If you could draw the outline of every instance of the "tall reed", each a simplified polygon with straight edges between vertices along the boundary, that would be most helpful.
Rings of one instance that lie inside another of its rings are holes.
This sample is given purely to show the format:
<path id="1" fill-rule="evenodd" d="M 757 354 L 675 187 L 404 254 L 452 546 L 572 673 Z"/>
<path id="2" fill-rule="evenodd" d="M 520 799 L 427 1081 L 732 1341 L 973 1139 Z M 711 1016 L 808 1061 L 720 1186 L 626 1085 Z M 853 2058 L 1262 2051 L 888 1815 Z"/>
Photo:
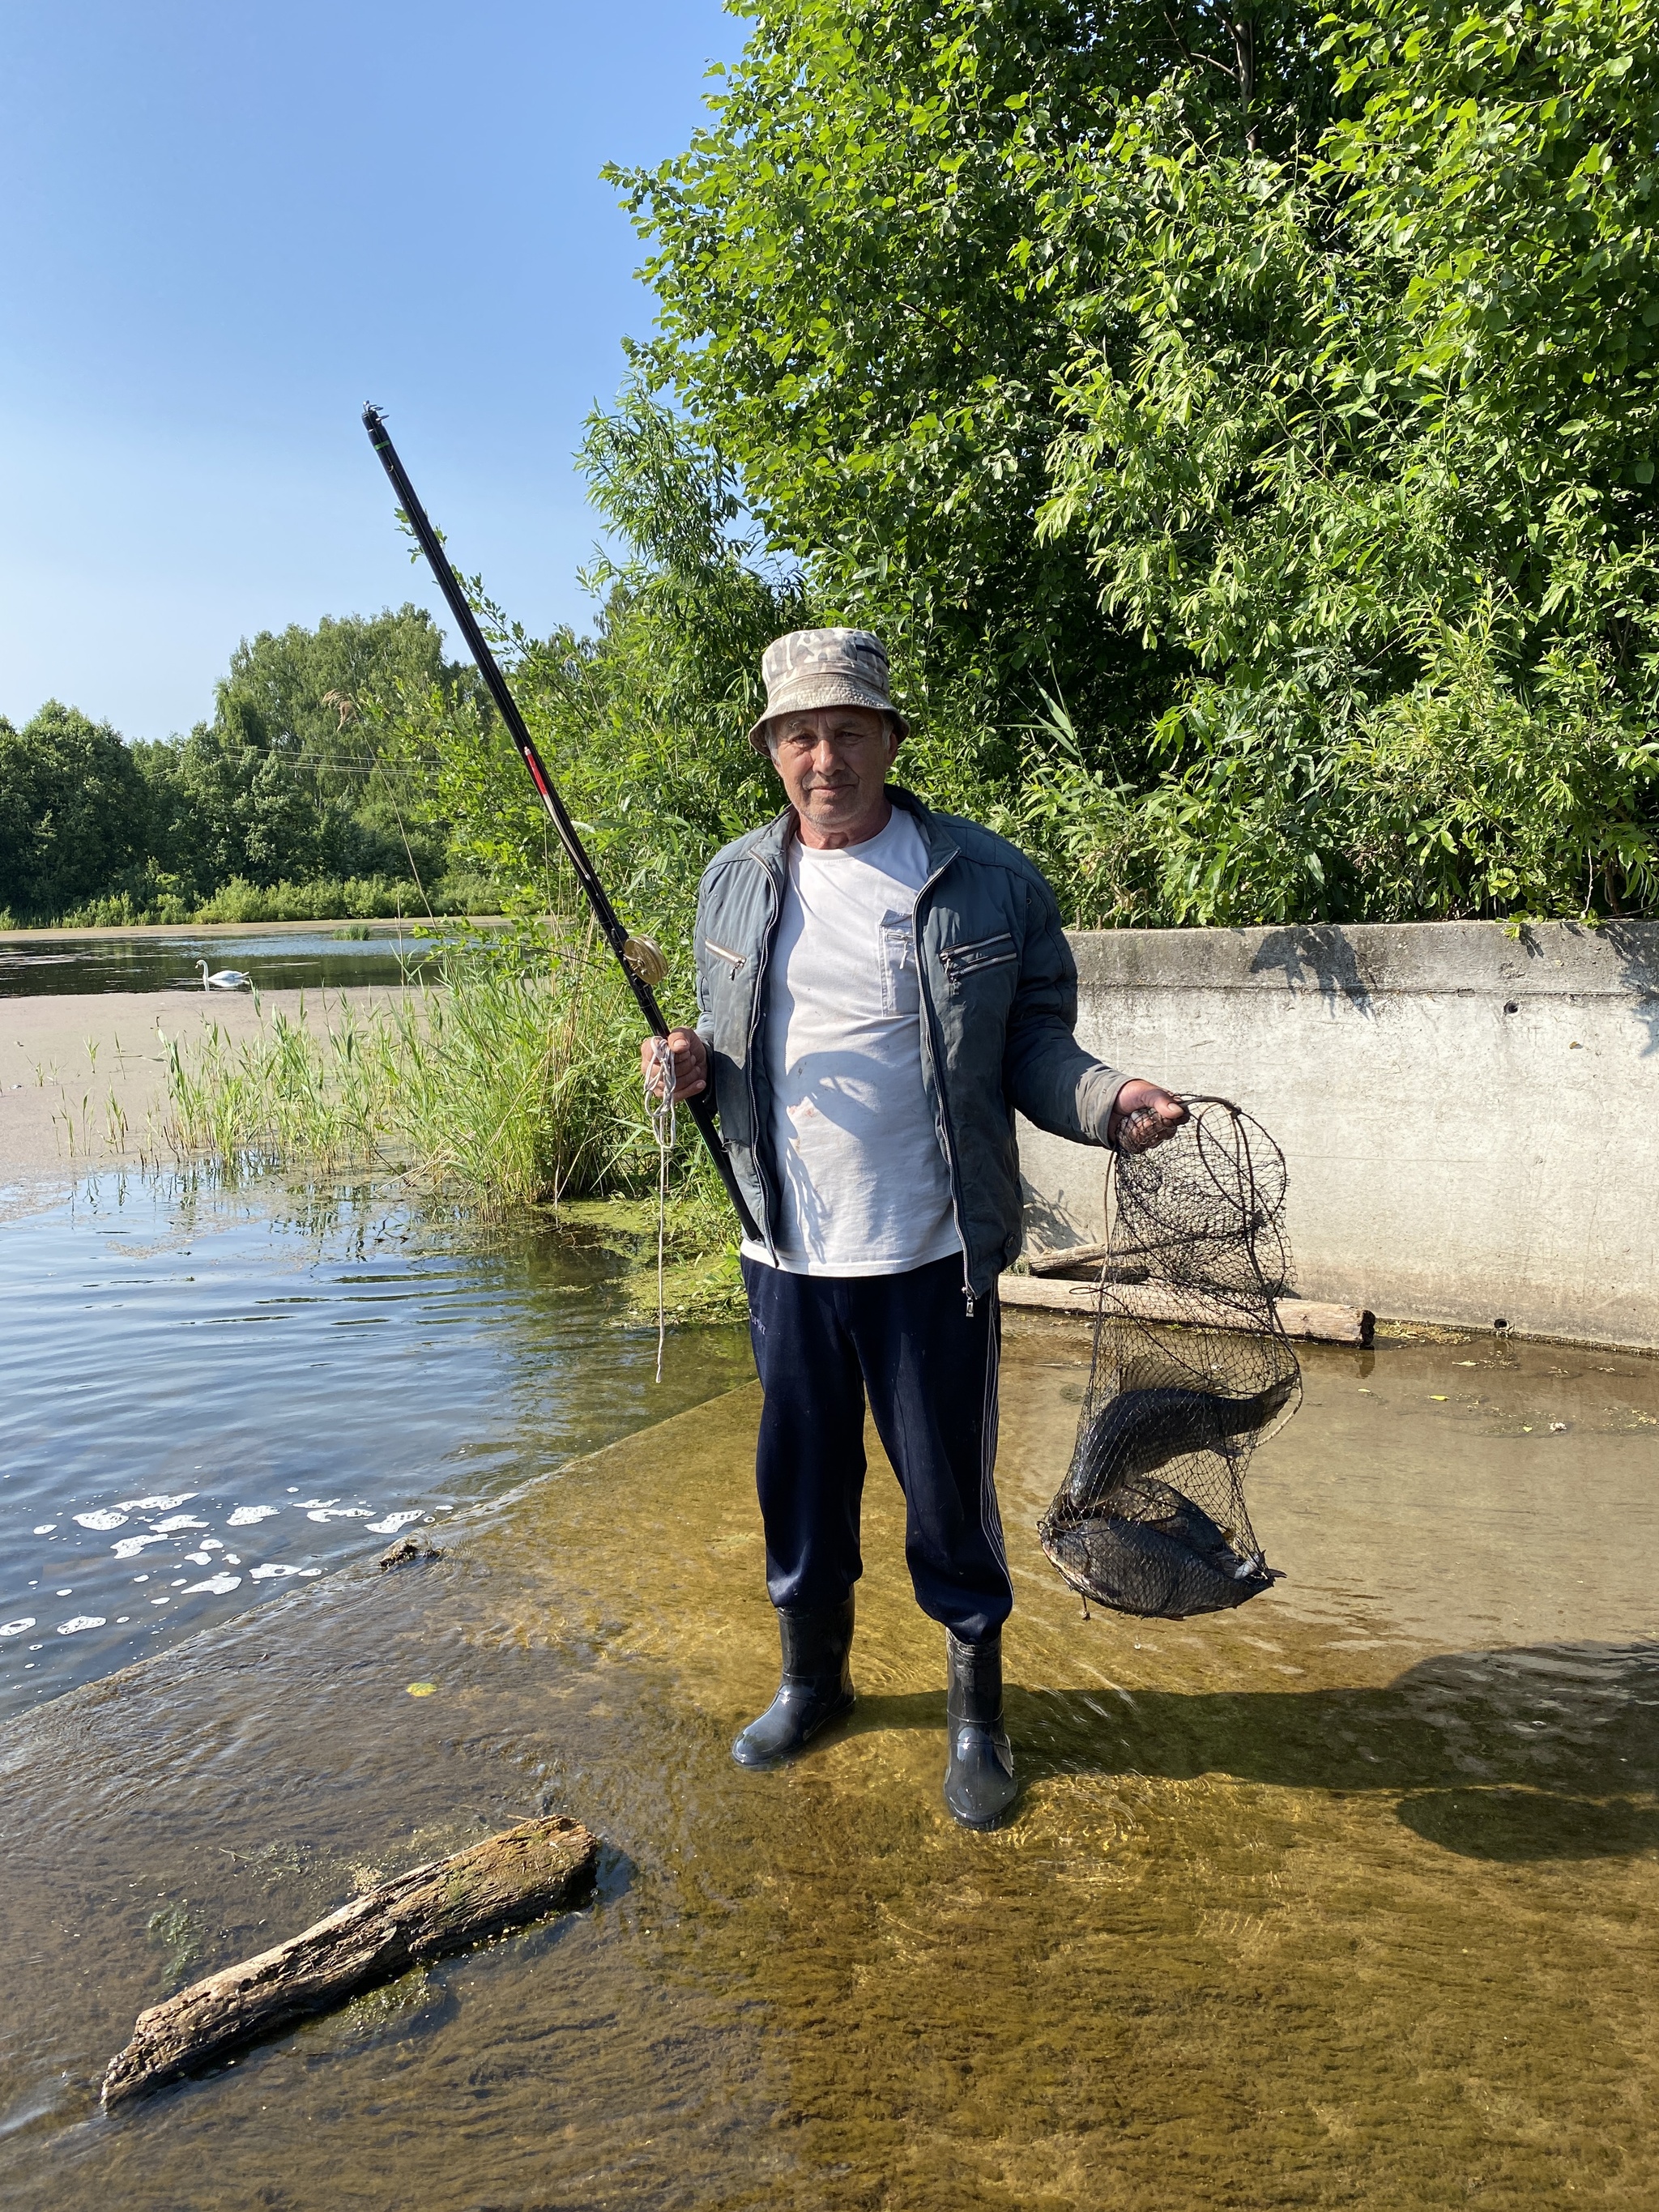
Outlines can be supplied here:
<path id="1" fill-rule="evenodd" d="M 191 1048 L 169 1047 L 167 1141 L 181 1158 L 210 1158 L 228 1170 L 295 1164 L 334 1172 L 378 1163 L 499 1214 L 516 1206 L 646 1189 L 654 1179 L 657 1158 L 639 1091 L 635 1010 L 624 988 L 587 938 L 574 937 L 526 966 L 525 939 L 447 957 L 444 977 L 363 1011 L 343 1000 L 263 1020 L 255 1037 L 237 1042 L 214 1024 Z"/>

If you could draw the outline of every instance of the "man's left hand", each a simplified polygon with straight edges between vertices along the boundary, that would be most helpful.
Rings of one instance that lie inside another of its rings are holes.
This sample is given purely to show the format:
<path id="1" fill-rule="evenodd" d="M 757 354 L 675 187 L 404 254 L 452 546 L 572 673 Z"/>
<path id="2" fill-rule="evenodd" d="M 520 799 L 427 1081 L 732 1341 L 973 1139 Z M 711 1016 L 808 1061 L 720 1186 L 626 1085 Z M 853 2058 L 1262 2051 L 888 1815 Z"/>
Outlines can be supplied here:
<path id="1" fill-rule="evenodd" d="M 1133 1079 L 1124 1084 L 1117 1095 L 1109 1125 L 1108 1144 L 1123 1154 L 1139 1154 L 1168 1139 L 1189 1117 L 1188 1108 L 1178 1097 L 1145 1079 Z"/>

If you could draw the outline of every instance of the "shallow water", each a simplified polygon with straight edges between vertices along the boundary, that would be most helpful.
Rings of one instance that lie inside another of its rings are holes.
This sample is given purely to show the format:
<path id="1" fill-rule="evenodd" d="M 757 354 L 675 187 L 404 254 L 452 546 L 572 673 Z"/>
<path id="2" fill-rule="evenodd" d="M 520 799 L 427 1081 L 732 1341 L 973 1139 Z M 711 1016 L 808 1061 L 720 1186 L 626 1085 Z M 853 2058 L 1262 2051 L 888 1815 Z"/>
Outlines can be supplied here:
<path id="1" fill-rule="evenodd" d="M 289 931 L 250 931 L 245 937 L 222 929 L 101 936 L 56 933 L 50 938 L 0 938 L 0 998 L 94 993 L 147 993 L 203 988 L 197 961 L 205 957 L 212 972 L 232 969 L 248 974 L 258 989 L 398 984 L 441 950 L 437 944 L 394 923 L 361 925 L 368 933 L 358 939 L 340 934 L 349 925 L 326 925 Z"/>
<path id="2" fill-rule="evenodd" d="M 657 1386 L 654 1333 L 627 1323 L 614 1287 L 616 1263 L 592 1243 L 528 1231 L 495 1237 L 425 1219 L 392 1188 L 308 1199 L 276 1186 L 239 1194 L 177 1177 L 106 1175 L 52 1210 L 0 1224 L 0 1329 L 9 1387 L 0 1398 L 0 1716 L 102 1674 L 273 1594 L 277 1586 L 381 1551 L 390 1538 L 672 1411 L 753 1371 L 740 1331 L 676 1339 Z"/>
<path id="3" fill-rule="evenodd" d="M 1308 1403 L 1252 1476 L 1255 1526 L 1287 1581 L 1237 1614 L 1178 1625 L 1082 1617 L 1037 1551 L 1032 1526 L 1065 1464 L 1085 1371 L 1083 1332 L 1024 1321 L 1009 1328 L 1000 1480 L 1019 1605 L 1008 1634 L 1009 1717 L 1027 1790 L 1012 1826 L 976 1838 L 944 1816 L 940 1638 L 908 1599 L 895 1487 L 872 1459 L 852 1723 L 782 1774 L 741 1773 L 726 1747 L 769 1690 L 775 1656 L 750 1486 L 752 1385 L 571 1466 L 447 1531 L 441 1562 L 378 1577 L 352 1568 L 0 1731 L 8 1880 L 0 1894 L 9 2002 L 0 2015 L 0 2197 L 23 2206 L 945 2208 L 1652 2205 L 1659 2178 L 1645 2107 L 1656 2072 L 1651 1929 L 1659 1893 L 1653 1440 L 1659 1366 L 1614 1355 L 1475 1343 L 1308 1352 Z M 540 1807 L 574 1812 L 606 1839 L 600 1898 L 584 1912 L 440 1968 L 106 2123 L 94 2083 L 141 2004 L 305 1923 L 368 1879 Z"/>

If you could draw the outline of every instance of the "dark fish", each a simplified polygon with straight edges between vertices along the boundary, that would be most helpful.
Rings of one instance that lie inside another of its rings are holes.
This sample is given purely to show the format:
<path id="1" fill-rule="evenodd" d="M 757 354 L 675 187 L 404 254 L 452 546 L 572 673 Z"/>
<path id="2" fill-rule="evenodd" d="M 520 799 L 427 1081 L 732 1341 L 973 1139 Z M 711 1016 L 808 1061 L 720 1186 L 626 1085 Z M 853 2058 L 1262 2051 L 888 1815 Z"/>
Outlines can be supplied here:
<path id="1" fill-rule="evenodd" d="M 1249 1397 L 1230 1397 L 1189 1389 L 1166 1387 L 1121 1391 L 1094 1419 L 1082 1437 L 1061 1496 L 1071 1513 L 1087 1514 L 1121 1485 L 1150 1474 L 1177 1458 L 1210 1449 L 1226 1454 L 1228 1440 L 1263 1429 L 1285 1407 L 1296 1385 L 1291 1376 Z"/>
<path id="2" fill-rule="evenodd" d="M 1041 1534 L 1044 1552 L 1074 1588 L 1100 1604 L 1137 1615 L 1173 1619 L 1235 1607 L 1271 1586 L 1276 1577 L 1260 1558 L 1233 1540 L 1195 1504 L 1164 1483 L 1144 1480 L 1124 1496 L 1125 1504 L 1149 1516 L 1097 1515 L 1061 1525 L 1046 1524 Z"/>

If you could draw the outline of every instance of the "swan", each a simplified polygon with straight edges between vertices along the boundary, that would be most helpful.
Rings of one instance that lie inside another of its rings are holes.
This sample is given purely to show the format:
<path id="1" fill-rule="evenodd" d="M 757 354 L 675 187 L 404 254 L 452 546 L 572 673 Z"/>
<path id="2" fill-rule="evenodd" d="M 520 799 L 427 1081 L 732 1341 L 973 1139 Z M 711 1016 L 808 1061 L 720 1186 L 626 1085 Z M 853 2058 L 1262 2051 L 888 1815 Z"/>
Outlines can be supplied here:
<path id="1" fill-rule="evenodd" d="M 210 973 L 208 961 L 199 958 L 195 963 L 201 972 L 204 989 L 239 990 L 244 988 L 252 989 L 253 979 L 245 972 L 229 969 Z"/>

